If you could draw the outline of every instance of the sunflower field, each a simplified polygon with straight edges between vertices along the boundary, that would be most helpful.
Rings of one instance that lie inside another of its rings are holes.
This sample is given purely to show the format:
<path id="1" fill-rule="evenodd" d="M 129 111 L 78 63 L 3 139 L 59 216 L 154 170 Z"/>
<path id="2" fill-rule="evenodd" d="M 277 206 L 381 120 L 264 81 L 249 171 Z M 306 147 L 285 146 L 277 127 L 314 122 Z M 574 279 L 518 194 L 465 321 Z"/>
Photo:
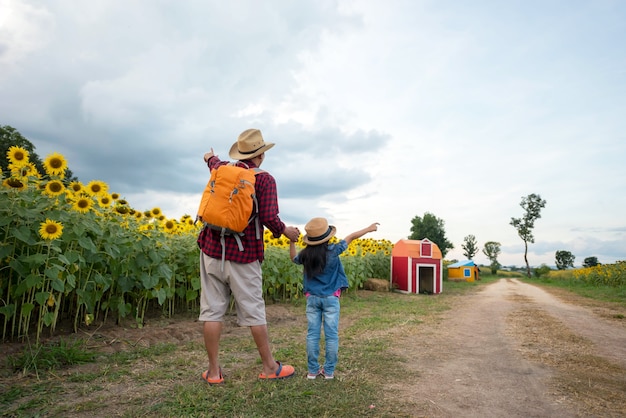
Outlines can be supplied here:
<path id="1" fill-rule="evenodd" d="M 80 325 L 133 318 L 140 327 L 148 310 L 156 310 L 168 317 L 178 312 L 198 310 L 200 287 L 197 236 L 201 227 L 187 214 L 178 219 L 167 218 L 158 207 L 143 211 L 137 210 L 100 180 L 93 180 L 85 184 L 78 181 L 66 182 L 67 162 L 62 154 L 52 153 L 44 161 L 45 173 L 40 173 L 29 160 L 29 151 L 13 145 L 7 153 L 10 175 L 1 179 L 0 196 L 0 311 L 2 315 L 2 337 L 23 339 L 34 333 L 37 343 L 43 331 L 54 332 L 59 323 L 68 321 L 76 332 Z M 264 295 L 268 301 L 283 301 L 302 297 L 302 270 L 289 259 L 288 242 L 285 238 L 274 239 L 269 231 L 265 231 L 266 258 L 263 264 Z M 358 289 L 368 277 L 388 277 L 392 244 L 385 240 L 358 239 L 352 242 L 343 259 L 351 289 Z"/>
<path id="2" fill-rule="evenodd" d="M 604 286 L 617 287 L 626 285 L 626 261 L 618 261 L 613 264 L 600 264 L 596 266 L 579 269 L 573 271 L 574 279 L 585 283 L 597 286 Z"/>

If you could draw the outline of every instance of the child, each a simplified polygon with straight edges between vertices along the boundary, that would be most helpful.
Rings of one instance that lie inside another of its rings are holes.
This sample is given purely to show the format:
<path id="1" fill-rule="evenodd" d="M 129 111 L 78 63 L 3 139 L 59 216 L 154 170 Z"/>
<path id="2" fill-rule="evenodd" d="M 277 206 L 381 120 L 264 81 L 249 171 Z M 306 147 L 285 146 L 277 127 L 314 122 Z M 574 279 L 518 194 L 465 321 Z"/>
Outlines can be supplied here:
<path id="1" fill-rule="evenodd" d="M 329 240 L 335 235 L 337 229 L 333 226 L 329 226 L 327 220 L 323 218 L 313 218 L 305 226 L 306 234 L 303 239 L 306 247 L 296 254 L 295 242 L 290 241 L 290 256 L 294 263 L 304 265 L 304 292 L 307 298 L 306 312 L 308 324 L 308 330 L 306 344 L 308 368 L 307 379 L 314 379 L 321 374 L 326 379 L 333 379 L 338 356 L 338 331 L 340 306 L 339 299 L 342 290 L 347 289 L 349 285 L 344 269 L 339 256 L 347 249 L 350 242 L 369 232 L 376 231 L 378 223 L 374 223 L 367 227 L 349 235 L 335 244 L 329 244 Z M 322 323 L 324 328 L 326 354 L 325 352 L 325 365 L 321 369 L 318 360 Z"/>

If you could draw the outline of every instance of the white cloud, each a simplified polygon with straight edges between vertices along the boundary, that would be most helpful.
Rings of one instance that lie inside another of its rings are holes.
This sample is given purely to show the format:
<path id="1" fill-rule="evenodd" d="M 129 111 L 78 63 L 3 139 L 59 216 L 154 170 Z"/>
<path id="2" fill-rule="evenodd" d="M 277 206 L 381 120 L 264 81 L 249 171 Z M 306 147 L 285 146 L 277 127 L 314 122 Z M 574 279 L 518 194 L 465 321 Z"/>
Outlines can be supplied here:
<path id="1" fill-rule="evenodd" d="M 74 173 L 85 181 L 100 178 L 141 210 L 157 206 L 175 218 L 194 210 L 208 174 L 201 155 L 212 147 L 223 159 L 239 133 L 248 127 L 260 127 L 267 141 L 276 143 L 263 166 L 275 175 L 283 220 L 301 226 L 312 216 L 326 216 L 336 224 L 341 236 L 377 220 L 382 226 L 373 236 L 394 241 L 410 235 L 411 219 L 429 212 L 444 220 L 448 238 L 456 246 L 448 257 L 461 259 L 463 238 L 473 233 L 481 245 L 488 240 L 502 242 L 502 264 L 523 264 L 523 244 L 508 221 L 523 214 L 518 202 L 529 193 L 538 193 L 549 202 L 536 226 L 537 243 L 530 246 L 531 264 L 553 264 L 554 251 L 571 248 L 578 261 L 595 254 L 604 262 L 626 258 L 624 232 L 626 129 L 625 55 L 620 41 L 625 38 L 626 7 L 620 3 L 585 3 L 553 2 L 539 7 L 525 3 L 466 4 L 457 2 L 371 1 L 258 1 L 169 3 L 142 1 L 128 3 L 0 0 L 0 9 L 10 11 L 0 16 L 0 63 L 0 87 L 0 123 L 13 126 L 34 143 L 40 155 L 55 151 L 65 154 Z"/>
<path id="2" fill-rule="evenodd" d="M 45 8 L 14 0 L 0 0 L 0 34 L 0 65 L 4 68 L 0 73 L 0 79 L 7 76 L 16 69 L 22 59 L 31 53 L 46 46 L 49 41 L 48 35 L 54 25 L 53 17 Z"/>

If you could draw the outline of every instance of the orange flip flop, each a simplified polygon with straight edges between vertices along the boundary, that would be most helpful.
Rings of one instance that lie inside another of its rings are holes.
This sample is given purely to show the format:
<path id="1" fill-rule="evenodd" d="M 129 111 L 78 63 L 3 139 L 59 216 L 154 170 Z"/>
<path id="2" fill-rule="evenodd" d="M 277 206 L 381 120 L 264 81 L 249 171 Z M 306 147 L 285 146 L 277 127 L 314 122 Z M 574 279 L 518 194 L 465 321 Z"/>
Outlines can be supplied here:
<path id="1" fill-rule="evenodd" d="M 295 370 L 293 366 L 289 365 L 284 365 L 278 361 L 275 362 L 279 365 L 277 371 L 273 374 L 267 375 L 264 373 L 259 374 L 259 379 L 267 380 L 288 378 L 295 374 Z"/>
<path id="2" fill-rule="evenodd" d="M 217 379 L 212 379 L 208 377 L 209 370 L 206 370 L 206 371 L 202 373 L 202 379 L 208 383 L 210 385 L 216 385 L 223 384 L 224 380 L 221 369 L 220 367 L 219 374 L 219 378 Z"/>

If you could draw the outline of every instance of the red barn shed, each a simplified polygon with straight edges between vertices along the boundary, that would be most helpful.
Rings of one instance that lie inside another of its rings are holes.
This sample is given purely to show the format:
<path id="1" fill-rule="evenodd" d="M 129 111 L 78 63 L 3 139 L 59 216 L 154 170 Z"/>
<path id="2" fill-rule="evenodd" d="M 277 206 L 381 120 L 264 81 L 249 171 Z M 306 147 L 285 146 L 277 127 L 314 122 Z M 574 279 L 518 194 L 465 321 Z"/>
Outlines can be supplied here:
<path id="1" fill-rule="evenodd" d="M 399 291 L 406 293 L 420 293 L 437 294 L 442 292 L 442 255 L 440 250 L 436 244 L 426 238 L 421 240 L 401 240 L 396 243 L 391 254 L 391 287 Z"/>

